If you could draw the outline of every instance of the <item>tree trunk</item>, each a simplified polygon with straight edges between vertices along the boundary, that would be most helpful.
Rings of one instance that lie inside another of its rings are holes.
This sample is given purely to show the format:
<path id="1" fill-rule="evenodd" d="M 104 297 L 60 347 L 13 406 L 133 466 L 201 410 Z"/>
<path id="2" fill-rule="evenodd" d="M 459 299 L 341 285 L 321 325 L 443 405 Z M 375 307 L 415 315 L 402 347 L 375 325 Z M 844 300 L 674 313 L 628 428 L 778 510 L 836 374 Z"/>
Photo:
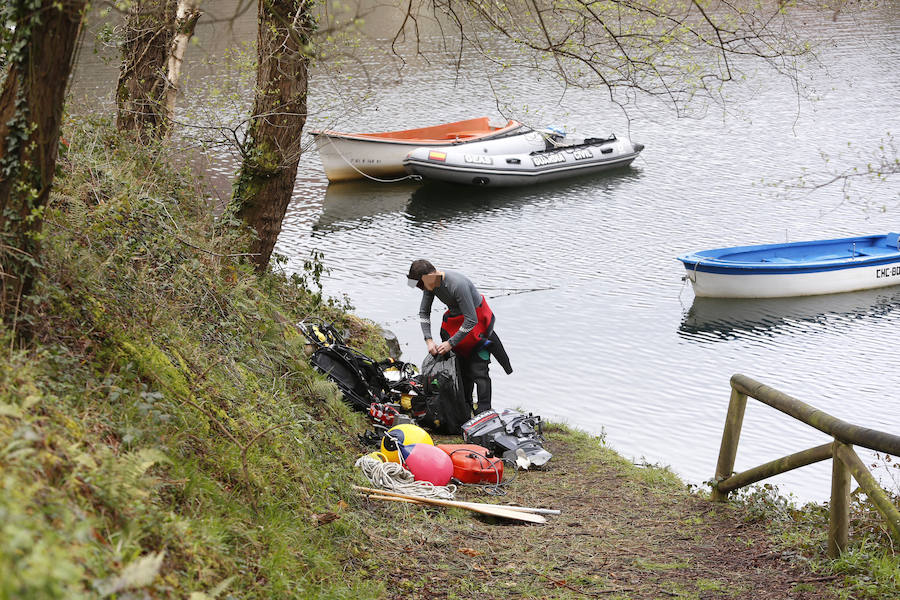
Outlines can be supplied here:
<path id="1" fill-rule="evenodd" d="M 178 0 L 174 26 L 174 36 L 168 55 L 166 72 L 165 119 L 168 124 L 174 117 L 176 100 L 184 54 L 188 44 L 194 33 L 196 24 L 202 13 L 196 5 L 194 0 Z"/>
<path id="2" fill-rule="evenodd" d="M 258 233 L 252 248 L 258 272 L 266 268 L 281 228 L 282 221 L 291 198 L 301 151 L 301 135 L 307 114 L 307 93 L 309 56 L 307 52 L 312 25 L 312 4 L 306 0 L 258 0 L 258 57 L 256 97 L 247 138 L 243 150 L 244 157 L 232 200 L 232 210 Z"/>
<path id="3" fill-rule="evenodd" d="M 176 5 L 176 0 L 134 0 L 125 27 L 122 48 L 122 62 L 117 88 L 117 128 L 121 131 L 132 131 L 144 141 L 165 136 L 168 126 L 165 100 L 167 85 L 166 68 L 174 36 Z"/>
<path id="4" fill-rule="evenodd" d="M 0 270 L 0 315 L 6 325 L 15 328 L 21 310 L 27 310 L 25 298 L 30 294 L 39 265 L 43 212 L 48 200 L 56 163 L 65 93 L 84 14 L 86 0 L 43 0 L 36 6 L 33 0 L 3 0 L 11 3 L 3 13 L 13 15 L 15 29 L 9 28 L 2 35 L 13 37 L 12 50 L 5 57 L 5 71 L 0 90 Z"/>

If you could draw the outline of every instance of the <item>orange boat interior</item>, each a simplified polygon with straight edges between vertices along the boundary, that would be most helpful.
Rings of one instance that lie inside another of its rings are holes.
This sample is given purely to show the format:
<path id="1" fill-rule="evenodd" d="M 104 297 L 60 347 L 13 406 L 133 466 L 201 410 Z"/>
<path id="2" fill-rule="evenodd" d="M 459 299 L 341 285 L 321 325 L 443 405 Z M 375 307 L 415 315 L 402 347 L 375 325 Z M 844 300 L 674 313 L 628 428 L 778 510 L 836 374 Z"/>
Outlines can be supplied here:
<path id="1" fill-rule="evenodd" d="M 421 128 L 395 131 L 372 133 L 344 133 L 332 131 L 326 131 L 320 132 L 325 134 L 352 137 L 368 138 L 383 140 L 395 140 L 428 142 L 476 138 L 495 133 L 502 130 L 512 130 L 519 126 L 519 122 L 510 120 L 504 126 L 498 127 L 491 126 L 489 116 Z"/>

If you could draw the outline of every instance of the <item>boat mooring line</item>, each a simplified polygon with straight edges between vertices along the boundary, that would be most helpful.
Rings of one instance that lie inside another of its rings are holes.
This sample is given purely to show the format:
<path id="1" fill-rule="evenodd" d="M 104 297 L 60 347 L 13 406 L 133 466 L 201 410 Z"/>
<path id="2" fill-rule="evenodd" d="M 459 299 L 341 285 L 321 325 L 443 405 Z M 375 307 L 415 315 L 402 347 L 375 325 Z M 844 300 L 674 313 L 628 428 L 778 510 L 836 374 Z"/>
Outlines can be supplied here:
<path id="1" fill-rule="evenodd" d="M 504 292 L 486 297 L 492 299 L 507 296 L 533 292 L 555 290 L 556 286 L 537 288 L 508 288 L 484 286 L 480 286 L 483 290 L 490 290 L 500 291 Z"/>
<path id="2" fill-rule="evenodd" d="M 682 300 L 682 295 L 683 291 L 687 284 L 688 280 L 695 282 L 697 269 L 702 259 L 698 259 L 694 267 L 693 275 L 689 272 L 682 276 L 682 285 L 679 291 L 678 298 L 682 308 L 685 308 L 684 303 Z"/>
<path id="3" fill-rule="evenodd" d="M 347 160 L 333 140 L 328 140 L 340 157 L 354 170 L 365 178 L 382 183 L 393 183 L 403 181 L 409 179 L 421 179 L 413 175 L 407 175 L 403 177 L 394 179 L 381 179 L 365 173 L 359 169 L 348 160 Z"/>

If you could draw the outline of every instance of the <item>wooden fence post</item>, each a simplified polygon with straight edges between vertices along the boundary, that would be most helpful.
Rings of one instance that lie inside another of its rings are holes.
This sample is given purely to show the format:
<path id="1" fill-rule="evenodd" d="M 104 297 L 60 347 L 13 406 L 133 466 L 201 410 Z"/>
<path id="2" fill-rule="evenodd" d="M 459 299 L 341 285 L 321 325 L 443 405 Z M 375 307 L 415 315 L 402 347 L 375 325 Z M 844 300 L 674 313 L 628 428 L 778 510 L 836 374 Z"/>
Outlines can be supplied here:
<path id="1" fill-rule="evenodd" d="M 730 476 L 733 472 L 737 449 L 741 431 L 743 419 L 747 402 L 747 395 L 732 388 L 729 406 L 726 418 L 714 480 L 718 482 Z M 714 484 L 711 496 L 712 501 L 725 502 L 728 496 L 728 492 L 720 492 Z"/>
<path id="2" fill-rule="evenodd" d="M 874 478 L 860 458 L 853 450 L 851 445 L 844 444 L 841 448 L 836 448 L 839 457 L 865 494 L 868 501 L 874 505 L 884 518 L 892 534 L 896 540 L 900 541 L 900 511 L 881 487 L 878 481 Z"/>
<path id="3" fill-rule="evenodd" d="M 855 478 L 866 497 L 878 510 L 884 518 L 893 537 L 900 541 L 900 511 L 854 450 L 854 445 L 900 457 L 900 436 L 863 427 L 840 420 L 814 407 L 741 374 L 734 374 L 730 380 L 732 390 L 711 496 L 712 501 L 726 501 L 730 491 L 787 471 L 829 458 L 833 459 L 828 537 L 828 555 L 835 559 L 847 548 L 849 541 L 850 503 L 850 477 Z M 733 471 L 746 403 L 749 396 L 833 437 L 832 442 L 789 455 L 736 474 Z"/>
<path id="4" fill-rule="evenodd" d="M 840 457 L 840 448 L 845 447 L 850 450 L 850 446 L 835 439 L 832 463 L 832 479 L 828 537 L 828 556 L 836 559 L 847 546 L 849 531 L 850 479 L 850 472 L 845 463 Z"/>

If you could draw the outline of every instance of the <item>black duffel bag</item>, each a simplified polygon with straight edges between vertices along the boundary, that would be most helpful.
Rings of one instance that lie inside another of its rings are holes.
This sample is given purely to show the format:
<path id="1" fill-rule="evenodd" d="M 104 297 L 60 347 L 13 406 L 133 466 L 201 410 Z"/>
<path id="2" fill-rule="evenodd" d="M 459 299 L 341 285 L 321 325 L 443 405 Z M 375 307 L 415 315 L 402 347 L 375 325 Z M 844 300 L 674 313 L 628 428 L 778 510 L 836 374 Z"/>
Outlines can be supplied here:
<path id="1" fill-rule="evenodd" d="M 420 383 L 417 395 L 412 398 L 411 405 L 413 415 L 419 425 L 436 433 L 460 435 L 462 425 L 472 417 L 472 407 L 464 397 L 462 380 L 456 356 L 451 353 L 446 355 L 436 357 L 428 354 L 423 361 L 419 378 Z"/>

